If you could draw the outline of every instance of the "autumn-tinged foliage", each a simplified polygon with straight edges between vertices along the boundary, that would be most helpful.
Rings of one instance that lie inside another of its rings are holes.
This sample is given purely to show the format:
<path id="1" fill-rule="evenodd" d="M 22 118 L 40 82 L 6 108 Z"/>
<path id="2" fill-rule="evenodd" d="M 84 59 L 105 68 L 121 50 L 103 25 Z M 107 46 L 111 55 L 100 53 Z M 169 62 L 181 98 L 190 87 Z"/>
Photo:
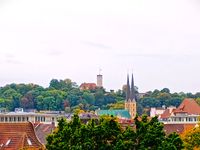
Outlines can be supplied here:
<path id="1" fill-rule="evenodd" d="M 92 120 L 86 124 L 82 124 L 76 114 L 71 122 L 67 122 L 63 119 L 60 119 L 58 127 L 52 134 L 47 137 L 47 143 L 46 148 L 49 150 L 58 150 L 62 149 L 69 150 L 89 150 L 87 149 L 96 150 L 137 150 L 141 149 L 141 150 L 145 149 L 158 150 L 179 150 L 183 148 L 183 143 L 177 134 L 173 133 L 168 136 L 166 136 L 164 132 L 162 123 L 158 122 L 156 117 L 150 120 L 147 119 L 147 116 L 143 116 L 140 120 L 137 116 L 135 119 L 135 128 L 127 127 L 126 129 L 122 129 L 120 125 L 117 122 L 115 118 L 111 117 L 102 118 L 98 121 Z"/>
<path id="2" fill-rule="evenodd" d="M 185 148 L 187 150 L 199 150 L 200 148 L 200 129 L 199 125 L 197 125 L 193 128 L 191 128 L 185 131 L 181 136 L 184 142 Z"/>

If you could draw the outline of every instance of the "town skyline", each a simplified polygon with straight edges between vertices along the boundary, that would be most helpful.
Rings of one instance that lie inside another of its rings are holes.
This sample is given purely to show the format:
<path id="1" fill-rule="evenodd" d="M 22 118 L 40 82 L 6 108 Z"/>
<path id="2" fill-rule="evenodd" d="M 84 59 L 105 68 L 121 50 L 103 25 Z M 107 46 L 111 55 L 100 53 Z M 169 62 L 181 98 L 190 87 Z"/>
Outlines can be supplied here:
<path id="1" fill-rule="evenodd" d="M 64 79 L 68 78 L 75 82 L 79 85 L 84 82 L 96 82 L 96 76 L 99 72 L 100 67 L 102 70 L 104 87 L 108 90 L 112 89 L 116 90 L 121 88 L 126 82 L 127 73 L 131 74 L 133 72 L 135 80 L 135 84 L 141 92 L 157 89 L 168 88 L 173 92 L 190 92 L 194 93 L 199 92 L 200 79 L 199 81 L 200 71 L 197 69 L 200 64 L 200 42 L 200 23 L 199 19 L 200 11 L 200 3 L 196 0 L 177 0 L 161 1 L 157 0 L 149 1 L 145 0 L 137 1 L 113 1 L 115 0 L 97 2 L 89 0 L 84 1 L 78 0 L 76 2 L 62 0 L 56 3 L 52 0 L 34 1 L 21 0 L 17 1 L 11 0 L 2 0 L 0 4 L 0 67 L 1 73 L 0 86 L 12 83 L 34 83 L 47 87 L 51 79 Z"/>

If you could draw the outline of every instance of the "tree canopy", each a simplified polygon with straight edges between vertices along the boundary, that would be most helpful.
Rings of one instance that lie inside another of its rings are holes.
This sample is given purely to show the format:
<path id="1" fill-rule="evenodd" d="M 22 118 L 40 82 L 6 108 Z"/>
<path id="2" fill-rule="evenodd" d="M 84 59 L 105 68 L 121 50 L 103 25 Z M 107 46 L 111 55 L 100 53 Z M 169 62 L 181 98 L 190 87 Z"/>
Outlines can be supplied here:
<path id="1" fill-rule="evenodd" d="M 126 93 L 125 88 L 116 91 L 106 92 L 106 90 L 102 88 L 98 88 L 90 90 L 80 90 L 79 86 L 74 82 L 69 79 L 60 80 L 56 79 L 52 79 L 49 84 L 49 87 L 45 88 L 39 85 L 33 84 L 17 84 L 13 83 L 0 88 L 0 109 L 6 109 L 10 111 L 14 111 L 14 108 L 21 107 L 25 109 L 35 109 L 39 111 L 42 110 L 51 110 L 64 111 L 70 112 L 76 109 L 80 109 L 85 111 L 89 111 L 94 110 L 99 108 L 104 109 L 119 109 L 124 108 L 124 102 Z M 135 86 L 136 93 L 137 107 L 137 111 L 139 115 L 143 114 L 145 109 L 144 108 L 156 107 L 169 106 L 178 106 L 182 101 L 186 97 L 196 98 L 197 102 L 200 103 L 200 94 L 198 93 L 194 94 L 190 93 L 170 93 L 170 90 L 168 88 L 164 88 L 161 90 L 157 90 L 147 92 L 141 97 Z"/>
<path id="2" fill-rule="evenodd" d="M 90 149 L 99 150 L 122 150 L 120 149 L 127 150 L 146 149 L 159 150 L 178 150 L 183 148 L 183 143 L 179 136 L 174 133 L 166 136 L 163 130 L 163 124 L 159 122 L 157 118 L 155 117 L 150 120 L 145 115 L 141 118 L 135 117 L 135 127 L 128 127 L 124 130 L 121 126 L 116 120 L 116 118 L 112 117 L 105 117 L 98 120 L 91 120 L 86 124 L 81 123 L 80 119 L 79 119 L 78 115 L 74 115 L 73 120 L 67 123 L 65 119 L 61 119 L 59 122 L 58 127 L 52 134 L 47 137 L 47 143 L 46 148 L 49 150 L 58 150 L 62 149 L 71 150 L 86 150 Z"/>

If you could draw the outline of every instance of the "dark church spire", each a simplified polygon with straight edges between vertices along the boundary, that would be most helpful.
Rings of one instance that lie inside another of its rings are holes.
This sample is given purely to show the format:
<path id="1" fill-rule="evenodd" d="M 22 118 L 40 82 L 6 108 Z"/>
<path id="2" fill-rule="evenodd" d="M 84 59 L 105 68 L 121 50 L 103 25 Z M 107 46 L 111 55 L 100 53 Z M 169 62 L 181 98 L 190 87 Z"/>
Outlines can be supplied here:
<path id="1" fill-rule="evenodd" d="M 132 73 L 131 85 L 130 98 L 131 100 L 135 100 L 135 95 L 134 82 L 133 74 Z"/>
<path id="2" fill-rule="evenodd" d="M 128 101 L 130 98 L 130 88 L 129 79 L 129 75 L 127 73 L 127 81 L 126 94 L 126 100 Z"/>

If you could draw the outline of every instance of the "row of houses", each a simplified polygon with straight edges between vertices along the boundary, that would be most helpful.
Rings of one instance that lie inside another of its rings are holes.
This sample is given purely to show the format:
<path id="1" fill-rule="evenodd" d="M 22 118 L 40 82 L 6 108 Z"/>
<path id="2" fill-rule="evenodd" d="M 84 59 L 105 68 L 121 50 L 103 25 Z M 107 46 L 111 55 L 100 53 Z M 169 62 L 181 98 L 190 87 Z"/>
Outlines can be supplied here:
<path id="1" fill-rule="evenodd" d="M 180 134 L 189 129 L 199 126 L 200 118 L 200 107 L 194 99 L 187 98 L 183 100 L 183 101 L 177 108 L 172 106 L 167 108 L 151 108 L 150 113 L 150 117 L 158 116 L 159 121 L 163 123 L 164 125 L 164 129 L 167 134 L 174 132 Z"/>
<path id="2" fill-rule="evenodd" d="M 43 148 L 46 143 L 46 136 L 52 132 L 56 127 L 58 123 L 58 119 L 62 117 L 66 118 L 67 120 L 71 120 L 73 114 L 66 114 L 62 112 L 39 112 L 41 113 L 35 112 L 24 112 L 23 109 L 16 109 L 15 112 L 0 112 L 0 149 L 7 149 L 11 150 L 23 148 L 32 149 L 39 149 Z M 200 107 L 195 100 L 191 99 L 184 99 L 182 103 L 181 103 L 179 107 L 157 108 L 151 108 L 150 117 L 158 116 L 159 121 L 164 124 L 164 129 L 167 134 L 174 132 L 181 134 L 182 133 L 189 128 L 194 128 L 192 127 L 198 126 L 200 114 Z M 128 126 L 132 126 L 134 123 L 131 117 L 129 112 L 125 109 L 123 110 L 97 110 L 96 114 L 88 113 L 83 113 L 79 115 L 80 119 L 85 123 L 89 120 L 94 119 L 98 119 L 98 115 L 99 116 L 107 114 L 117 117 L 120 124 L 125 127 Z"/>
<path id="3" fill-rule="evenodd" d="M 24 112 L 22 108 L 18 108 L 13 112 L 0 112 L 0 150 L 12 150 L 23 149 L 21 148 L 32 150 L 32 149 L 37 150 L 46 148 L 45 147 L 46 141 L 46 137 L 55 129 L 58 124 L 58 120 L 62 117 L 62 118 L 66 118 L 67 120 L 71 120 L 73 114 L 68 114 L 60 112 L 55 112 L 57 111 L 51 112 L 47 111 L 38 113 L 39 112 Z M 85 123 L 89 120 L 93 119 L 97 119 L 98 117 L 97 115 L 89 113 L 83 113 L 79 115 L 80 119 Z"/>

